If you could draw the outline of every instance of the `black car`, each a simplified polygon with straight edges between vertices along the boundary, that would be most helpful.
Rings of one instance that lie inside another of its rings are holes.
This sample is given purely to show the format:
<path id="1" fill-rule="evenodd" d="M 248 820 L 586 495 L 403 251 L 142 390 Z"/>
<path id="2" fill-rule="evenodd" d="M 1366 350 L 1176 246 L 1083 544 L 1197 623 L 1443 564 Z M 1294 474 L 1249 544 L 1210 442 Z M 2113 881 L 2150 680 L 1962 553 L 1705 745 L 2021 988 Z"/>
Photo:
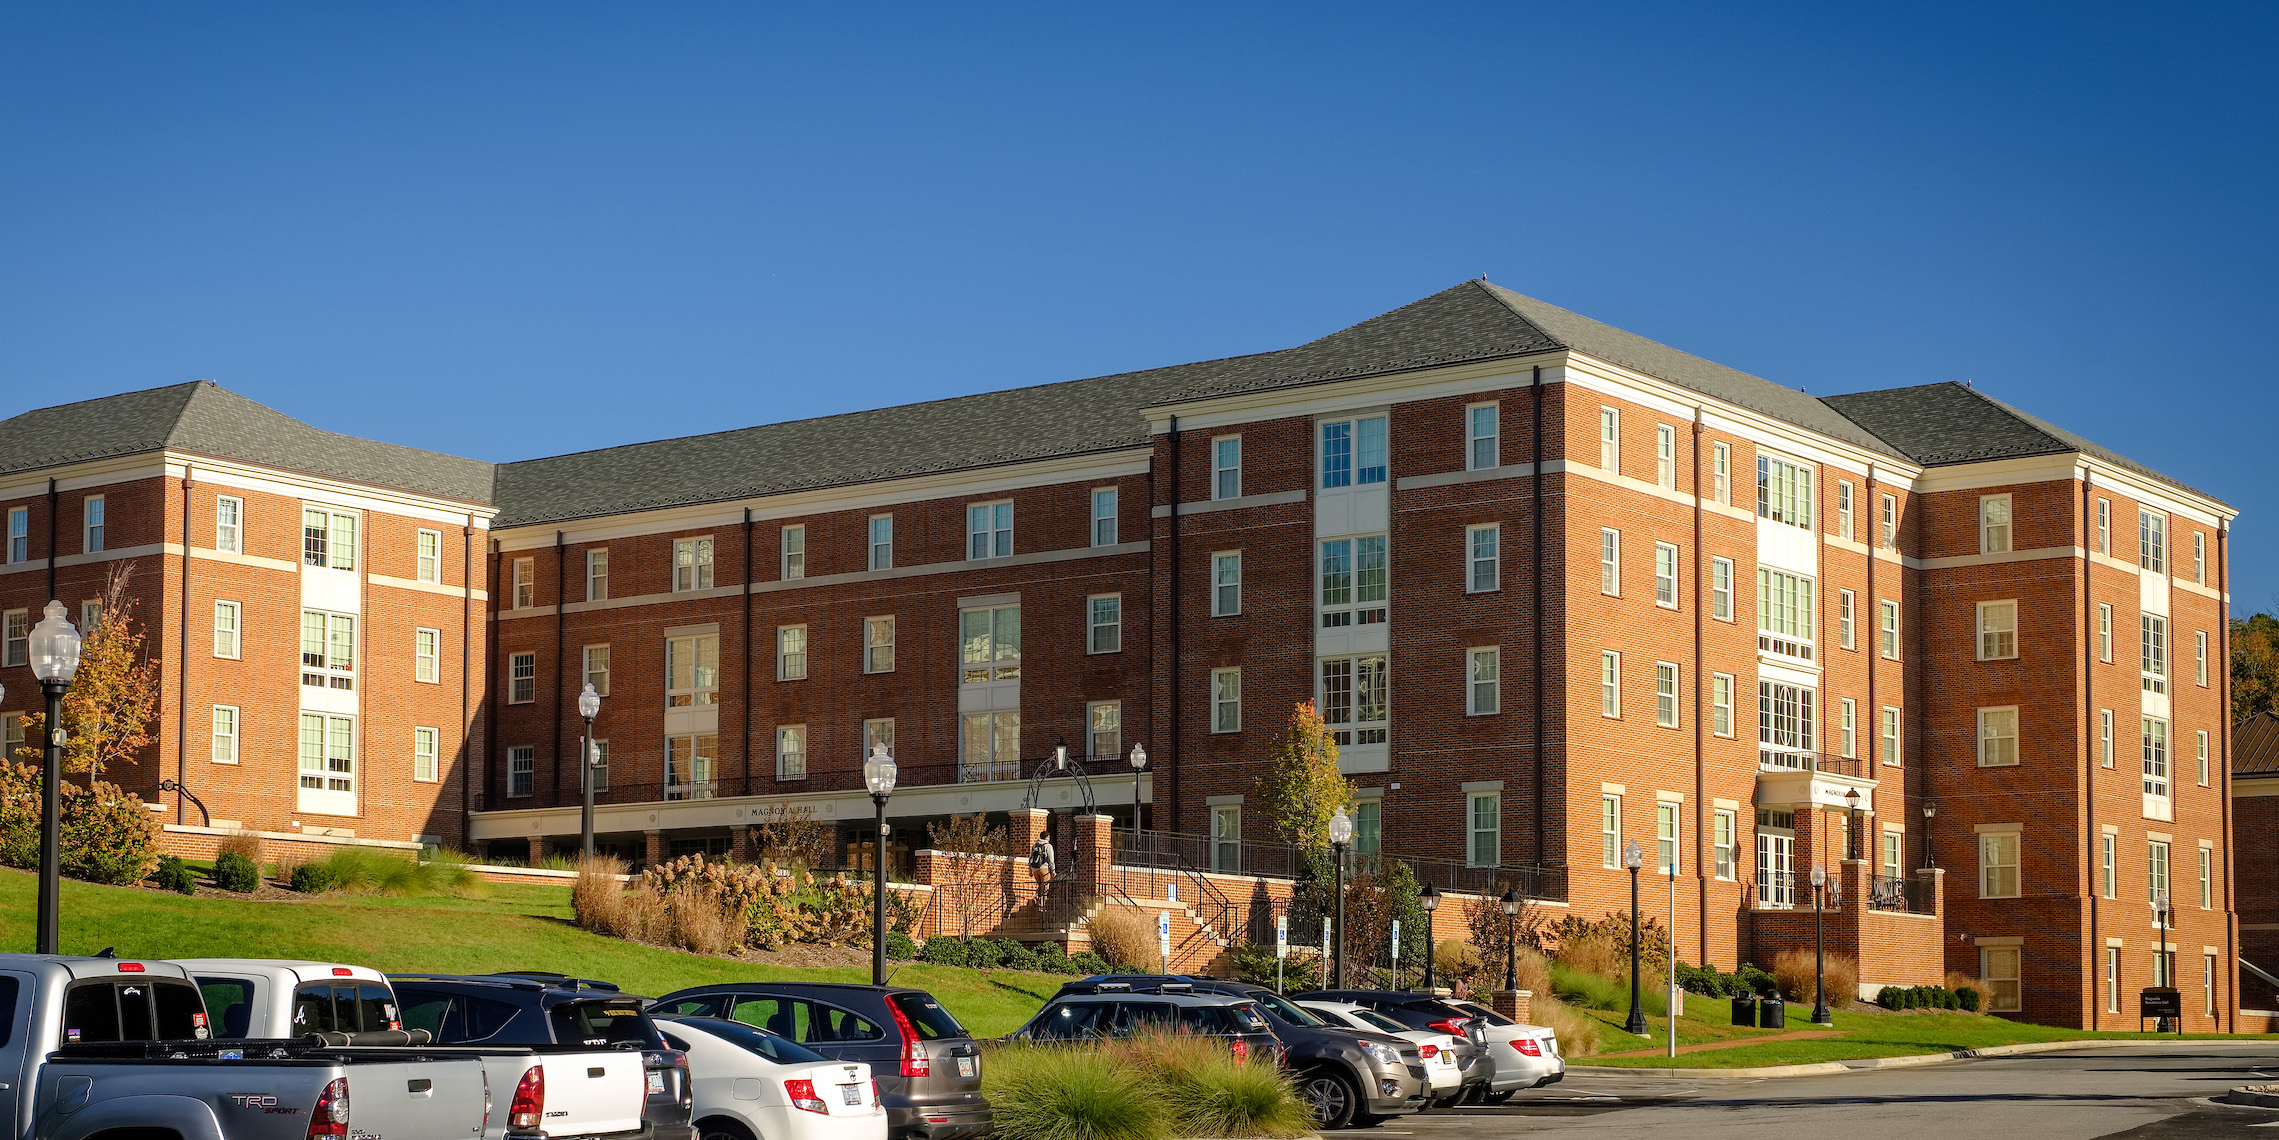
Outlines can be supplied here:
<path id="1" fill-rule="evenodd" d="M 1124 1037 L 1150 1031 L 1175 1032 L 1223 1039 L 1235 1057 L 1281 1060 L 1282 1046 L 1254 1000 L 1221 994 L 1185 992 L 1168 986 L 1147 994 L 1109 990 L 1088 994 L 1071 994 L 1051 999 L 1030 1022 L 1008 1036 L 1008 1040 L 1053 1043 Z"/>
<path id="2" fill-rule="evenodd" d="M 642 1118 L 655 1138 L 695 1137 L 689 1123 L 693 1097 L 685 1055 L 669 1046 L 643 1008 L 646 998 L 624 994 L 609 983 L 549 973 L 458 975 L 390 974 L 388 978 L 402 1006 L 404 1027 L 427 1029 L 438 1044 L 615 1047 L 640 1050 L 648 1083 Z"/>
<path id="3" fill-rule="evenodd" d="M 1245 998 L 1255 1002 L 1284 1048 L 1283 1064 L 1294 1073 L 1318 1128 L 1370 1127 L 1394 1116 L 1417 1111 L 1427 1103 L 1431 1085 L 1416 1044 L 1390 1035 L 1333 1027 L 1268 988 L 1230 979 L 1195 976 L 1114 974 L 1097 975 L 1065 983 L 1054 1000 L 1072 995 L 1108 992 L 1157 993 L 1169 985 L 1175 992 L 1212 993 Z"/>
<path id="4" fill-rule="evenodd" d="M 980 1049 L 965 1028 L 926 991 L 908 987 L 786 982 L 720 983 L 676 991 L 655 1000 L 650 1009 L 662 1015 L 724 1018 L 770 1030 L 831 1059 L 868 1062 L 878 1083 L 892 1140 L 953 1140 L 987 1133 L 993 1123 L 989 1106 L 980 1092 Z"/>

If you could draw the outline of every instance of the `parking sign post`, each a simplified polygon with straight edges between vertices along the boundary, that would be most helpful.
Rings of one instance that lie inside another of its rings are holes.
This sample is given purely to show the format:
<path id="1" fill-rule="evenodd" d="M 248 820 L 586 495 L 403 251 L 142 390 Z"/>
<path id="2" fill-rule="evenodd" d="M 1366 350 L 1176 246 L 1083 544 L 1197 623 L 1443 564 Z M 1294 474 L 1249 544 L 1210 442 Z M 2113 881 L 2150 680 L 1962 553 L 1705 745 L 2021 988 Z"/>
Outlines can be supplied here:
<path id="1" fill-rule="evenodd" d="M 1168 910 L 1159 911 L 1158 921 L 1159 951 L 1163 965 L 1162 973 L 1170 974 L 1168 966 L 1168 954 L 1170 947 L 1170 920 Z"/>
<path id="2" fill-rule="evenodd" d="M 1277 916 L 1276 925 L 1277 984 L 1276 989 L 1279 993 L 1286 988 L 1284 984 L 1284 964 L 1288 951 L 1288 919 L 1286 914 Z"/>

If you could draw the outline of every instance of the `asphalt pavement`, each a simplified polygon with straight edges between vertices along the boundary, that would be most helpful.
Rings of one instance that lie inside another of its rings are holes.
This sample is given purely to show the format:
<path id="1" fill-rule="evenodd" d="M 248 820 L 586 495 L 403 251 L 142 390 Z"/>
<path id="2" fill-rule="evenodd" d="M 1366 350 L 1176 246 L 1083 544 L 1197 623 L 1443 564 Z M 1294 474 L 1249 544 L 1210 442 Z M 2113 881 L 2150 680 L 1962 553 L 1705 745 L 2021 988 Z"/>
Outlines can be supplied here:
<path id="1" fill-rule="evenodd" d="M 2237 1084 L 2279 1083 L 2279 1041 L 2163 1042 L 1810 1077 L 1743 1079 L 1571 1076 L 1557 1086 L 1522 1094 L 1506 1105 L 1453 1109 L 1405 1117 L 1347 1136 L 1456 1140 L 1487 1140 L 1498 1137 L 1633 1136 L 1693 1140 L 1883 1140 L 1890 1137 L 1934 1137 L 1938 1140 L 2087 1140 L 2106 1136 L 2142 1140 L 2279 1140 L 2279 1110 L 2247 1109 L 2210 1103 Z"/>

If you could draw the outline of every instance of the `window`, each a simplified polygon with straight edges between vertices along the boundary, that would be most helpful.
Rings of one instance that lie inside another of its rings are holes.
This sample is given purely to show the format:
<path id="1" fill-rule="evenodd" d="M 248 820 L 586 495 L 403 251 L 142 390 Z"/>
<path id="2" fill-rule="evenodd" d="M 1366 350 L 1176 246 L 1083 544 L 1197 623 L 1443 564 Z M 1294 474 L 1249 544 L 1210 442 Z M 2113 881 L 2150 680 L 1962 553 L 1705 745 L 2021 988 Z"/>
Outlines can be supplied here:
<path id="1" fill-rule="evenodd" d="M 2020 965 L 2021 946 L 1982 946 L 1980 976 L 1988 986 L 1987 1005 L 1989 1012 L 2019 1012 L 2021 1008 Z"/>
<path id="2" fill-rule="evenodd" d="M 1880 650 L 1883 657 L 1895 659 L 1899 658 L 1899 613 L 1897 601 L 1883 600 L 1879 602 L 1880 616 Z"/>
<path id="3" fill-rule="evenodd" d="M 1469 839 L 1466 864 L 1473 867 L 1492 867 L 1500 865 L 1500 792 L 1476 792 L 1467 794 Z"/>
<path id="4" fill-rule="evenodd" d="M 1854 538 L 1854 486 L 1850 480 L 1839 480 L 1837 486 L 1837 512 L 1836 531 L 1838 536 L 1847 540 Z"/>
<path id="5" fill-rule="evenodd" d="M 2198 850 L 2198 886 L 2199 900 L 2198 904 L 2201 909 L 2211 909 L 2213 892 L 2212 869 L 2212 849 L 2202 845 Z"/>
<path id="6" fill-rule="evenodd" d="M 964 610 L 960 612 L 961 663 L 960 684 L 970 684 L 1018 680 L 1020 676 L 1020 608 L 1016 605 Z"/>
<path id="7" fill-rule="evenodd" d="M 716 704 L 719 671 L 718 640 L 716 633 L 675 637 L 666 639 L 667 707 L 692 707 Z"/>
<path id="8" fill-rule="evenodd" d="M 610 784 L 610 742 L 605 739 L 593 739 L 588 742 L 590 746 L 590 762 L 586 773 L 593 789 L 598 792 L 607 791 Z"/>
<path id="9" fill-rule="evenodd" d="M 301 717 L 298 787 L 303 792 L 352 794 L 354 790 L 354 722 L 351 717 L 303 712 Z"/>
<path id="10" fill-rule="evenodd" d="M 2165 573 L 2165 531 L 2167 519 L 2164 515 L 2140 509 L 2140 566 L 2155 573 Z"/>
<path id="11" fill-rule="evenodd" d="M 1732 882 L 1737 876 L 1736 818 L 1734 810 L 1720 809 L 1713 813 L 1713 856 L 1715 878 Z"/>
<path id="12" fill-rule="evenodd" d="M 2152 614 L 2141 614 L 2140 619 L 2141 670 L 2142 689 L 2164 694 L 2167 690 L 2167 618 Z"/>
<path id="13" fill-rule="evenodd" d="M 875 571 L 890 569 L 893 565 L 893 516 L 889 514 L 871 515 L 867 520 L 867 550 L 865 566 L 868 570 Z"/>
<path id="14" fill-rule="evenodd" d="M 1500 526 L 1492 524 L 1467 528 L 1467 546 L 1469 569 L 1466 592 L 1475 593 L 1496 591 L 1500 585 Z"/>
<path id="15" fill-rule="evenodd" d="M 2195 531 L 2193 535 L 2193 576 L 2196 584 L 2205 585 L 2206 581 L 2205 566 L 2206 556 L 2205 543 L 2206 537 L 2204 532 Z"/>
<path id="16" fill-rule="evenodd" d="M 513 704 L 531 703 L 535 700 L 537 671 L 535 652 L 511 653 L 509 668 L 508 703 Z"/>
<path id="17" fill-rule="evenodd" d="M 1621 815 L 1621 796 L 1617 794 L 1602 794 L 1601 817 L 1602 849 L 1602 867 L 1617 868 L 1622 865 Z"/>
<path id="18" fill-rule="evenodd" d="M 302 613 L 302 682 L 304 686 L 352 690 L 356 655 L 355 616 L 310 610 Z"/>
<path id="19" fill-rule="evenodd" d="M 2016 603 L 2011 601 L 1977 603 L 1976 610 L 1978 631 L 1977 646 L 1979 660 L 2015 659 L 2018 655 L 2016 628 Z"/>
<path id="20" fill-rule="evenodd" d="M 1387 617 L 1388 580 L 1387 536 L 1377 535 L 1321 541 L 1319 545 L 1321 627 L 1332 628 L 1383 623 Z"/>
<path id="21" fill-rule="evenodd" d="M 1815 629 L 1813 610 L 1815 591 L 1812 579 L 1761 566 L 1757 574 L 1759 650 L 1812 660 Z"/>
<path id="22" fill-rule="evenodd" d="M 2170 795 L 2168 744 L 2168 723 L 2164 720 L 2143 717 L 2141 724 L 2142 749 L 2143 795 L 2164 798 Z"/>
<path id="23" fill-rule="evenodd" d="M 586 601 L 600 601 L 609 599 L 609 551 L 605 548 L 586 551 Z"/>
<path id="24" fill-rule="evenodd" d="M 81 603 L 78 629 L 84 634 L 91 634 L 101 623 L 103 616 L 103 605 L 99 599 L 87 599 Z"/>
<path id="25" fill-rule="evenodd" d="M 2099 658 L 2102 662 L 2111 663 L 2113 659 L 2113 606 L 2107 602 L 2098 605 L 2098 634 Z"/>
<path id="26" fill-rule="evenodd" d="M 2170 844 L 2164 841 L 2149 841 L 2148 846 L 2148 901 L 2157 905 L 2169 892 Z"/>
<path id="27" fill-rule="evenodd" d="M 1601 593 L 1612 596 L 1619 596 L 1619 564 L 1620 536 L 1617 530 L 1610 528 L 1601 528 Z"/>
<path id="28" fill-rule="evenodd" d="M 2120 975 L 2122 948 L 2117 946 L 2109 946 L 2105 949 L 2106 995 L 2106 1012 L 2121 1013 L 2122 992 Z"/>
<path id="29" fill-rule="evenodd" d="M 1674 489 L 1674 428 L 1667 424 L 1658 424 L 1656 428 L 1656 481 L 1659 486 L 1668 489 Z"/>
<path id="30" fill-rule="evenodd" d="M 357 517 L 351 514 L 314 508 L 304 508 L 304 564 L 340 570 L 354 570 L 355 554 Z"/>
<path id="31" fill-rule="evenodd" d="M 1895 495 L 1886 494 L 1881 497 L 1881 529 L 1882 545 L 1886 548 L 1896 548 L 1897 520 Z"/>
<path id="32" fill-rule="evenodd" d="M 432 628 L 417 628 L 415 632 L 415 681 L 427 683 L 439 683 L 440 630 Z"/>
<path id="33" fill-rule="evenodd" d="M 2174 977 L 2173 967 L 2174 963 L 2174 952 L 2170 949 L 2160 949 L 2154 954 L 2153 971 L 2153 981 L 2156 986 L 2166 987 L 2172 984 Z"/>
<path id="34" fill-rule="evenodd" d="M 1839 643 L 1843 649 L 1852 649 L 1856 648 L 1855 623 L 1856 596 L 1852 590 L 1844 589 L 1839 591 Z"/>
<path id="35" fill-rule="evenodd" d="M 863 721 L 863 736 L 862 753 L 866 758 L 877 748 L 883 746 L 891 756 L 895 748 L 895 718 L 874 718 Z"/>
<path id="36" fill-rule="evenodd" d="M 28 561 L 28 507 L 14 507 L 9 510 L 7 518 L 7 536 L 6 561 L 12 564 Z"/>
<path id="37" fill-rule="evenodd" d="M 2100 853 L 2100 890 L 2103 898 L 2115 898 L 2117 889 L 2117 835 L 2111 832 L 2101 834 Z"/>
<path id="38" fill-rule="evenodd" d="M 1977 710 L 1978 732 L 1978 762 L 1981 767 L 2014 766 L 2018 763 L 2017 740 L 2017 709 L 2013 707 L 2000 708 L 1986 708 Z"/>
<path id="39" fill-rule="evenodd" d="M 807 627 L 803 624 L 777 627 L 777 681 L 805 680 L 808 674 Z"/>
<path id="40" fill-rule="evenodd" d="M 1678 684 L 1679 668 L 1675 663 L 1657 662 L 1655 668 L 1655 692 L 1656 696 L 1655 719 L 1657 726 L 1678 728 Z"/>
<path id="41" fill-rule="evenodd" d="M 1469 406 L 1466 412 L 1467 434 L 1467 470 L 1488 470 L 1499 466 L 1499 406 L 1493 403 Z"/>
<path id="42" fill-rule="evenodd" d="M 1986 833 L 1979 836 L 1980 881 L 1979 892 L 1981 898 L 2020 898 L 2019 864 L 2018 860 L 2019 838 L 2018 833 Z"/>
<path id="43" fill-rule="evenodd" d="M 1880 864 L 1882 876 L 1890 880 L 1896 880 L 1902 876 L 1902 854 L 1903 832 L 1888 830 L 1881 833 Z"/>
<path id="44" fill-rule="evenodd" d="M 1759 681 L 1760 763 L 1766 766 L 1811 770 L 1815 765 L 1817 715 L 1815 690 L 1807 687 L 1770 681 Z"/>
<path id="45" fill-rule="evenodd" d="M 1371 860 L 1382 852 L 1382 802 L 1377 799 L 1366 799 L 1357 802 L 1353 813 L 1354 835 L 1352 850 L 1358 860 Z"/>
<path id="46" fill-rule="evenodd" d="M 1712 444 L 1712 500 L 1720 505 L 1731 505 L 1731 462 L 1729 444 L 1718 442 Z"/>
<path id="47" fill-rule="evenodd" d="M 2203 952 L 2203 1014 L 2211 1018 L 2217 1016 L 2217 986 L 2218 956 L 2211 952 Z"/>
<path id="48" fill-rule="evenodd" d="M 1665 875 L 1676 875 L 1678 860 L 1678 804 L 1669 802 L 1657 802 L 1656 807 L 1656 871 Z"/>
<path id="49" fill-rule="evenodd" d="M 873 674 L 894 672 L 896 668 L 896 620 L 892 615 L 864 618 L 864 672 Z"/>
<path id="50" fill-rule="evenodd" d="M 1678 547 L 1669 543 L 1657 542 L 1655 549 L 1655 600 L 1658 607 L 1677 609 L 1677 569 Z"/>
<path id="51" fill-rule="evenodd" d="M 237 706 L 215 704 L 212 708 L 212 741 L 211 758 L 214 763 L 235 764 L 239 763 L 240 711 Z M 10 761 L 14 762 L 11 749 Z"/>
<path id="52" fill-rule="evenodd" d="M 802 523 L 781 527 L 780 548 L 780 579 L 785 580 L 805 579 L 806 575 L 805 527 Z"/>
<path id="53" fill-rule="evenodd" d="M 508 747 L 508 778 L 507 795 L 511 797 L 532 796 L 534 789 L 534 746 L 524 745 Z"/>
<path id="54" fill-rule="evenodd" d="M 218 496 L 216 502 L 216 527 L 215 550 L 228 553 L 242 553 L 243 499 L 235 496 Z M 12 557 L 10 561 L 19 560 Z"/>
<path id="55" fill-rule="evenodd" d="M 1388 742 L 1388 693 L 1389 687 L 1388 656 L 1382 652 L 1348 657 L 1326 658 L 1319 662 L 1320 704 L 1325 724 L 1340 746 L 1384 744 Z"/>
<path id="56" fill-rule="evenodd" d="M 1884 706 L 1881 711 L 1883 763 L 1896 766 L 1902 762 L 1901 740 L 1901 723 L 1900 710 L 1893 706 Z"/>
<path id="57" fill-rule="evenodd" d="M 1603 405 L 1599 410 L 1599 467 L 1610 473 L 1618 473 L 1618 452 L 1619 414 L 1617 410 Z"/>
<path id="58" fill-rule="evenodd" d="M 240 655 L 241 611 L 240 603 L 232 601 L 215 601 L 214 606 L 214 638 L 213 655 L 218 658 L 237 659 Z"/>
<path id="59" fill-rule="evenodd" d="M 1102 701 L 1088 703 L 1087 708 L 1088 740 L 1088 757 L 1099 760 L 1113 760 L 1121 757 L 1121 701 Z"/>
<path id="60" fill-rule="evenodd" d="M 1212 557 L 1212 588 L 1211 617 L 1239 615 L 1241 608 L 1241 555 L 1239 551 L 1215 553 Z"/>
<path id="61" fill-rule="evenodd" d="M 1734 678 L 1731 674 L 1714 673 L 1712 688 L 1712 732 L 1721 737 L 1732 737 L 1734 733 Z"/>
<path id="62" fill-rule="evenodd" d="M 1732 560 L 1721 557 L 1713 557 L 1711 567 L 1711 616 L 1718 620 L 1733 621 L 1733 578 L 1734 566 Z"/>
<path id="63" fill-rule="evenodd" d="M 997 557 L 1009 557 L 1013 552 L 1013 504 L 1008 502 L 969 505 L 967 512 L 967 560 L 979 560 Z"/>
<path id="64" fill-rule="evenodd" d="M 1114 488 L 1102 488 L 1091 491 L 1091 510 L 1092 546 L 1099 547 L 1115 545 L 1118 541 L 1118 490 Z"/>
<path id="65" fill-rule="evenodd" d="M 807 778 L 806 726 L 802 725 L 778 726 L 776 733 L 776 780 L 803 780 Z"/>
<path id="66" fill-rule="evenodd" d="M 1490 715 L 1500 712 L 1500 647 L 1472 648 L 1468 653 L 1468 678 L 1467 715 Z"/>
<path id="67" fill-rule="evenodd" d="M 103 496 L 88 496 L 83 502 L 84 517 L 83 552 L 91 553 L 105 550 L 105 500 Z"/>
<path id="68" fill-rule="evenodd" d="M 2210 781 L 2210 765 L 2209 734 L 2207 730 L 2198 730 L 2196 734 L 2197 748 L 2197 782 L 2199 786 L 2208 786 Z"/>
<path id="69" fill-rule="evenodd" d="M 25 744 L 26 730 L 22 713 L 0 713 L 0 761 L 14 763 Z"/>
<path id="70" fill-rule="evenodd" d="M 2195 631 L 2195 665 L 2197 686 L 2204 687 L 2208 686 L 2208 635 L 2206 631 Z"/>
<path id="71" fill-rule="evenodd" d="M 1212 733 L 1231 733 L 1241 731 L 1241 672 L 1239 668 L 1213 669 L 1210 674 L 1212 701 Z"/>
<path id="72" fill-rule="evenodd" d="M 12 610 L 0 615 L 0 665 L 19 667 L 28 663 L 28 637 L 31 624 L 28 610 Z"/>
<path id="73" fill-rule="evenodd" d="M 440 582 L 441 541 L 441 531 L 423 528 L 418 530 L 416 536 L 415 575 L 417 581 L 431 583 Z"/>
<path id="74" fill-rule="evenodd" d="M 1615 651 L 1602 651 L 1601 682 L 1602 716 L 1616 718 L 1620 717 L 1620 653 Z"/>
<path id="75" fill-rule="evenodd" d="M 2011 497 L 2007 494 L 1981 497 L 1978 503 L 1980 554 L 2004 553 L 2012 551 L 2011 528 Z"/>
<path id="76" fill-rule="evenodd" d="M 2101 765 L 2111 769 L 2114 765 L 2114 715 L 2112 709 L 2099 709 L 2099 745 Z"/>
<path id="77" fill-rule="evenodd" d="M 1211 836 L 1210 869 L 1219 872 L 1238 872 L 1241 866 L 1241 809 L 1239 804 L 1221 804 L 1211 806 L 1210 820 Z"/>
<path id="78" fill-rule="evenodd" d="M 711 799 L 715 793 L 715 769 L 717 757 L 717 737 L 709 733 L 666 737 L 665 780 L 665 800 Z M 778 771 L 782 771 L 783 757 L 779 734 Z"/>
<path id="79" fill-rule="evenodd" d="M 1322 475 L 1322 488 L 1329 489 L 1358 485 L 1383 484 L 1387 478 L 1387 421 L 1383 415 L 1352 420 L 1324 422 L 1320 425 Z"/>
<path id="80" fill-rule="evenodd" d="M 974 782 L 1019 779 L 1020 720 L 1018 711 L 1000 711 L 989 713 L 968 713 L 961 716 L 960 755 L 960 782 Z"/>
<path id="81" fill-rule="evenodd" d="M 597 696 L 608 697 L 610 692 L 611 646 L 606 644 L 584 646 L 582 653 L 582 684 L 593 686 Z"/>
<path id="82" fill-rule="evenodd" d="M 1840 755 L 1849 758 L 1857 758 L 1857 706 L 1854 698 L 1846 697 L 1840 699 L 1839 734 Z"/>
<path id="83" fill-rule="evenodd" d="M 1097 654 L 1121 652 L 1121 599 L 1119 594 L 1091 596 L 1088 600 L 1088 652 Z"/>
<path id="84" fill-rule="evenodd" d="M 674 593 L 713 588 L 714 583 L 714 543 L 710 537 L 676 540 L 674 546 Z"/>
<path id="85" fill-rule="evenodd" d="M 1760 450 L 1757 462 L 1757 512 L 1759 516 L 1809 529 L 1812 525 L 1812 469 Z"/>
<path id="86" fill-rule="evenodd" d="M 2098 499 L 2096 510 L 2096 534 L 2095 538 L 2096 552 L 2100 554 L 2111 555 L 2111 501 L 2107 499 Z"/>
<path id="87" fill-rule="evenodd" d="M 1233 500 L 1241 496 L 1242 454 L 1241 436 L 1226 436 L 1212 439 L 1212 469 L 1211 500 Z"/>
<path id="88" fill-rule="evenodd" d="M 413 745 L 413 780 L 423 782 L 434 782 L 438 780 L 438 731 L 432 727 L 415 727 Z"/>

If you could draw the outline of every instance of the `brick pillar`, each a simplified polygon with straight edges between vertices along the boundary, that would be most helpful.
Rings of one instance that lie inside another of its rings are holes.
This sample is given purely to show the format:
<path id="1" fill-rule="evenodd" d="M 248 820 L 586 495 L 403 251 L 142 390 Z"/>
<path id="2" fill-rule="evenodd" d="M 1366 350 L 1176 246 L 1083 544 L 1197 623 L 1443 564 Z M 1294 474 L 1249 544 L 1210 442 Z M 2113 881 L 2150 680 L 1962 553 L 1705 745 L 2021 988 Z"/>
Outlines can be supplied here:
<path id="1" fill-rule="evenodd" d="M 1076 816 L 1075 843 L 1081 855 L 1077 867 L 1079 875 L 1077 891 L 1082 895 L 1095 896 L 1103 894 L 1109 877 L 1109 866 L 1112 860 L 1112 817 L 1102 814 Z"/>
<path id="2" fill-rule="evenodd" d="M 1830 951 L 1854 957 L 1862 974 L 1869 974 L 1875 964 L 1866 961 L 1867 946 L 1863 930 L 1868 900 L 1870 864 L 1863 860 L 1845 860 L 1839 864 L 1837 881 L 1841 884 L 1841 908 L 1831 926 Z"/>
<path id="3" fill-rule="evenodd" d="M 752 827 L 739 825 L 731 827 L 731 844 L 730 859 L 735 862 L 748 863 L 755 861 L 756 845 Z"/>
<path id="4" fill-rule="evenodd" d="M 543 860 L 546 854 L 546 837 L 542 835 L 528 836 L 528 866 L 537 867 Z"/>
<path id="5" fill-rule="evenodd" d="M 662 833 L 658 831 L 645 832 L 646 845 L 644 867 L 660 866 L 666 861 L 666 844 Z"/>
<path id="6" fill-rule="evenodd" d="M 1532 992 L 1527 990 L 1499 990 L 1492 992 L 1490 1007 L 1495 1012 L 1524 1024 L 1530 1022 Z"/>

